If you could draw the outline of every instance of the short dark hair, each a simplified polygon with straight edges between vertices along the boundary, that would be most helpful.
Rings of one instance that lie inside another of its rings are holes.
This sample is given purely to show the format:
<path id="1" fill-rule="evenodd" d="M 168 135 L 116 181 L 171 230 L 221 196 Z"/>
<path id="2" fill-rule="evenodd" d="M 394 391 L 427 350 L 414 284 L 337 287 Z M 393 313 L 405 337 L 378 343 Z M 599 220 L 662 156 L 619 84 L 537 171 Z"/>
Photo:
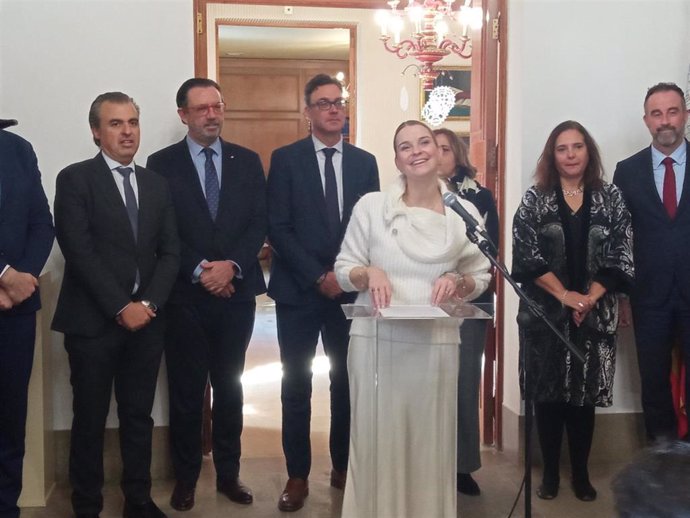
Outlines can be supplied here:
<path id="1" fill-rule="evenodd" d="M 108 92 L 98 95 L 91 105 L 88 116 L 89 124 L 91 128 L 98 128 L 100 125 L 100 113 L 101 107 L 104 102 L 109 102 L 119 104 L 126 104 L 131 103 L 136 110 L 137 114 L 140 114 L 140 109 L 133 98 L 122 92 Z M 93 139 L 96 145 L 100 147 L 100 140 L 95 137 Z"/>
<path id="2" fill-rule="evenodd" d="M 560 123 L 553 129 L 548 138 L 537 164 L 535 175 L 537 189 L 544 191 L 552 191 L 559 183 L 559 175 L 555 163 L 555 147 L 557 138 L 564 132 L 570 130 L 575 130 L 583 135 L 589 158 L 583 177 L 584 188 L 599 190 L 603 185 L 603 169 L 598 146 L 587 130 L 577 121 L 568 120 Z"/>
<path id="3" fill-rule="evenodd" d="M 478 170 L 470 163 L 468 150 L 466 145 L 458 136 L 455 132 L 447 128 L 441 128 L 433 130 L 434 135 L 443 135 L 447 138 L 455 160 L 456 170 L 459 165 L 465 168 L 466 174 L 469 178 L 475 178 Z"/>
<path id="4" fill-rule="evenodd" d="M 304 97 L 306 105 L 310 107 L 310 97 L 313 92 L 318 88 L 322 86 L 329 85 L 334 85 L 338 87 L 342 92 L 344 88 L 342 83 L 337 79 L 331 76 L 322 73 L 317 75 L 313 77 L 306 83 L 304 91 Z"/>
<path id="5" fill-rule="evenodd" d="M 178 108 L 186 107 L 188 102 L 188 94 L 191 89 L 197 87 L 213 87 L 220 93 L 222 99 L 222 91 L 220 85 L 211 79 L 196 77 L 186 80 L 180 87 L 176 95 L 176 103 Z"/>
<path id="6" fill-rule="evenodd" d="M 612 486 L 617 513 L 620 518 L 648 518 L 652 517 L 677 518 L 687 518 L 690 507 L 690 495 L 686 484 L 690 478 L 690 443 L 678 440 L 660 444 L 642 451 L 633 462 L 621 470 L 614 478 Z"/>
<path id="7" fill-rule="evenodd" d="M 680 96 L 683 107 L 687 109 L 685 98 L 685 94 L 681 88 L 677 84 L 670 82 L 660 82 L 653 86 L 648 89 L 646 94 L 643 105 L 646 110 L 646 104 L 649 97 L 657 93 L 662 92 L 676 92 Z"/>

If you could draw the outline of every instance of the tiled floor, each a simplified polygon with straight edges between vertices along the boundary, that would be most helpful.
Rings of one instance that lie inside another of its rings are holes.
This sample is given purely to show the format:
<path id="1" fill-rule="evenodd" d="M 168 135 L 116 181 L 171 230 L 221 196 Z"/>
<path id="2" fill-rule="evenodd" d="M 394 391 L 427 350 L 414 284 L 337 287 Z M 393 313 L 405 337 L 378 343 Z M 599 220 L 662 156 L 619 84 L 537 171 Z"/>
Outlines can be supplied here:
<path id="1" fill-rule="evenodd" d="M 197 491 L 197 505 L 190 511 L 183 513 L 172 510 L 168 504 L 173 481 L 154 481 L 153 498 L 170 517 L 201 518 L 263 518 L 285 516 L 297 518 L 339 518 L 343 492 L 330 488 L 327 438 L 328 420 L 328 377 L 323 353 L 319 352 L 315 366 L 312 427 L 312 444 L 314 460 L 310 482 L 310 495 L 304 508 L 290 515 L 277 510 L 277 500 L 286 480 L 280 437 L 280 377 L 279 358 L 275 335 L 275 312 L 265 299 L 261 301 L 243 380 L 245 388 L 245 421 L 241 478 L 254 491 L 255 501 L 250 507 L 234 504 L 215 491 L 215 475 L 210 457 L 205 460 Z M 520 486 L 522 475 L 521 468 L 504 454 L 487 447 L 482 453 L 483 467 L 475 475 L 483 493 L 478 497 L 458 496 L 458 516 L 465 518 L 504 518 L 508 516 Z M 612 477 L 622 465 L 595 465 L 591 467 L 592 483 L 600 492 L 596 502 L 586 503 L 576 500 L 567 484 L 568 476 L 563 472 L 561 492 L 556 500 L 546 501 L 533 497 L 533 518 L 610 518 L 615 516 L 609 484 Z M 21 518 L 72 518 L 68 487 L 60 486 L 55 489 L 46 508 L 24 509 Z M 122 498 L 118 485 L 112 484 L 104 489 L 105 507 L 100 518 L 119 518 L 122 514 Z M 524 517 L 524 504 L 521 498 L 512 517 Z M 533 485 L 538 486 L 539 472 L 535 471 Z"/>

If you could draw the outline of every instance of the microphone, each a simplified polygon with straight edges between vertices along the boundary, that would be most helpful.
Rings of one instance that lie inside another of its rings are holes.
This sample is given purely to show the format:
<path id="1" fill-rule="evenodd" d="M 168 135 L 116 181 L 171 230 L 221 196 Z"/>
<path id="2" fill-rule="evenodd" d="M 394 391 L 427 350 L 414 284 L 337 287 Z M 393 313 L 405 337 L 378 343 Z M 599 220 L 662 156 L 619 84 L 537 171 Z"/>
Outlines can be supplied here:
<path id="1" fill-rule="evenodd" d="M 474 231 L 478 228 L 482 233 L 484 232 L 475 218 L 467 211 L 454 194 L 448 191 L 443 194 L 443 204 L 448 207 L 459 215 L 465 222 L 469 230 Z"/>
<path id="2" fill-rule="evenodd" d="M 5 128 L 13 126 L 18 125 L 18 121 L 15 119 L 0 119 L 0 129 L 5 129 Z"/>

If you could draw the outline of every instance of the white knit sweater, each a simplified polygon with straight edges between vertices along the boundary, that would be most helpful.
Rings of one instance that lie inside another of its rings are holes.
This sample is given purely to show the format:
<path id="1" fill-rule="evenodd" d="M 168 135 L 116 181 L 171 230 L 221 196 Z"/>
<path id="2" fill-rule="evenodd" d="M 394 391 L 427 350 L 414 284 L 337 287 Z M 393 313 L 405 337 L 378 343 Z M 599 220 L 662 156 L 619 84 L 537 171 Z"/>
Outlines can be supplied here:
<path id="1" fill-rule="evenodd" d="M 357 266 L 375 266 L 385 271 L 392 285 L 391 305 L 430 304 L 433 285 L 437 278 L 450 270 L 473 276 L 476 285 L 475 289 L 466 299 L 471 300 L 481 294 L 487 287 L 490 280 L 489 263 L 475 244 L 467 240 L 465 222 L 456 214 L 447 208 L 444 216 L 429 210 L 407 207 L 402 200 L 405 186 L 404 180 L 401 176 L 386 192 L 370 193 L 361 198 L 354 208 L 335 266 L 335 272 L 340 286 L 346 291 L 358 291 L 349 278 L 350 271 Z M 463 205 L 477 220 L 481 218 L 473 204 L 459 199 Z M 357 299 L 357 304 L 371 304 L 368 291 L 361 291 Z M 363 323 L 359 321 L 354 324 L 351 334 L 368 333 Z M 445 239 L 439 229 L 431 227 L 445 224 Z M 439 180 L 439 187 L 442 193 L 447 191 L 444 183 Z M 448 330 L 454 328 L 457 335 L 457 326 L 449 322 Z"/>

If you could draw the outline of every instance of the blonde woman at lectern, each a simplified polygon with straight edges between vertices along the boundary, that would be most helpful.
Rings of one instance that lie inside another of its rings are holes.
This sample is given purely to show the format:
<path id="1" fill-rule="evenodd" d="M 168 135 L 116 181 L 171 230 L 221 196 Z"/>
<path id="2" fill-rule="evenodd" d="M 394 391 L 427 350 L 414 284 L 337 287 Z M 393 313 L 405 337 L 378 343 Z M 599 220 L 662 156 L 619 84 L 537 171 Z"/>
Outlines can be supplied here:
<path id="1" fill-rule="evenodd" d="M 375 320 L 357 319 L 351 327 L 348 360 L 352 414 L 349 464 L 342 513 L 343 518 L 381 518 L 456 517 L 455 457 L 459 328 L 456 320 L 380 320 L 377 330 Z M 420 121 L 406 121 L 399 126 L 394 135 L 395 163 L 401 175 L 386 192 L 366 194 L 355 207 L 335 267 L 338 282 L 345 291 L 359 291 L 357 303 L 382 308 L 392 305 L 438 305 L 454 298 L 473 299 L 485 290 L 490 279 L 489 262 L 467 237 L 464 221 L 443 205 L 442 195 L 448 190 L 438 177 L 439 149 L 432 131 Z M 460 201 L 478 220 L 479 215 L 471 203 Z"/>

